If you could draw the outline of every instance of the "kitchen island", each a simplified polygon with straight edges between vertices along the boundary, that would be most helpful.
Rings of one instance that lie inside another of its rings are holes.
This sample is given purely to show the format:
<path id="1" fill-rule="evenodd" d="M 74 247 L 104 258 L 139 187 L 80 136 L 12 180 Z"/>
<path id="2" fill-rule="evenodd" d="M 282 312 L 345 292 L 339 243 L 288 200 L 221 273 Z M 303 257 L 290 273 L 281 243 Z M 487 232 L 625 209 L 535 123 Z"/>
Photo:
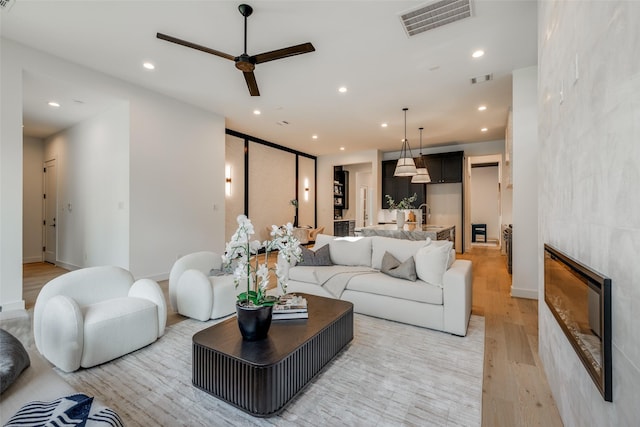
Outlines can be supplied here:
<path id="1" fill-rule="evenodd" d="M 430 237 L 433 240 L 449 240 L 455 243 L 455 226 L 426 225 L 422 225 L 415 223 L 405 223 L 401 228 L 394 224 L 381 224 L 372 226 L 358 227 L 355 229 L 356 235 L 369 236 L 381 236 L 401 239 L 414 240 L 425 240 Z"/>

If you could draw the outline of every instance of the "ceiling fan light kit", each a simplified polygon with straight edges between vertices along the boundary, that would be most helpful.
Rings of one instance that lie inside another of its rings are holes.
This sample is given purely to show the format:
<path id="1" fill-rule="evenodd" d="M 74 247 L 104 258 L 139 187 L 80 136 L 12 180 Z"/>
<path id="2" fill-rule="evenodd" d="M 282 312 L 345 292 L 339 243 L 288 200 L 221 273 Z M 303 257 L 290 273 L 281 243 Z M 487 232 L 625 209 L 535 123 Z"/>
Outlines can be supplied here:
<path id="1" fill-rule="evenodd" d="M 399 158 L 394 172 L 394 176 L 413 176 L 417 174 L 417 171 L 406 134 L 406 115 L 408 108 L 403 108 L 404 113 L 404 117 L 405 129 L 403 143 L 401 150 L 400 158 Z"/>
<path id="2" fill-rule="evenodd" d="M 250 5 L 242 4 L 238 6 L 239 13 L 244 17 L 244 50 L 241 55 L 235 56 L 191 42 L 161 33 L 157 33 L 157 38 L 227 59 L 235 62 L 235 66 L 238 70 L 242 71 L 251 96 L 260 96 L 260 94 L 254 72 L 256 64 L 259 64 L 288 57 L 315 51 L 314 47 L 310 42 L 262 53 L 255 55 L 247 55 L 247 18 L 253 13 L 253 9 Z"/>

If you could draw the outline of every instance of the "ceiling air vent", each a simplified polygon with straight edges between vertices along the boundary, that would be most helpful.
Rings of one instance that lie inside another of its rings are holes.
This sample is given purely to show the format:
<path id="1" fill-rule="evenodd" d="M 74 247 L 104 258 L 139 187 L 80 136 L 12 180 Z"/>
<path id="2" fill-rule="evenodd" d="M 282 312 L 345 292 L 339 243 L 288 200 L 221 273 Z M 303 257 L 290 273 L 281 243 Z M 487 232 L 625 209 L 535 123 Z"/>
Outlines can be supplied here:
<path id="1" fill-rule="evenodd" d="M 470 0 L 439 0 L 441 1 L 431 2 L 416 9 L 402 13 L 400 17 L 406 32 L 410 37 L 429 30 L 466 18 L 471 17 L 471 7 Z"/>
<path id="2" fill-rule="evenodd" d="M 480 76 L 470 78 L 471 84 L 475 84 L 487 82 L 493 80 L 493 75 L 494 74 L 490 73 L 488 74 L 482 75 Z"/>

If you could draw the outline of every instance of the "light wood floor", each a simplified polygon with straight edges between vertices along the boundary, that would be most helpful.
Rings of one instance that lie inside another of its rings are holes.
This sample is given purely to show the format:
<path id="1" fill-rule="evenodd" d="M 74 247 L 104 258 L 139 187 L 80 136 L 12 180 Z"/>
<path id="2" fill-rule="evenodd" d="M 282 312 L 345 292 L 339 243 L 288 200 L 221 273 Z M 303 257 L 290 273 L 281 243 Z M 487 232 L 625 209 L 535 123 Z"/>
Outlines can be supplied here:
<path id="1" fill-rule="evenodd" d="M 505 257 L 496 248 L 474 247 L 472 250 L 457 257 L 471 260 L 473 264 L 473 313 L 485 317 L 485 350 L 482 413 L 482 425 L 486 427 L 543 426 L 548 427 L 563 426 L 538 355 L 538 330 L 537 301 L 510 297 L 511 276 L 507 273 Z M 27 308 L 33 307 L 38 293 L 43 284 L 67 271 L 45 263 L 24 264 L 24 297 Z M 167 325 L 175 323 L 184 318 L 169 309 Z M 168 280 L 160 283 L 168 302 Z"/>

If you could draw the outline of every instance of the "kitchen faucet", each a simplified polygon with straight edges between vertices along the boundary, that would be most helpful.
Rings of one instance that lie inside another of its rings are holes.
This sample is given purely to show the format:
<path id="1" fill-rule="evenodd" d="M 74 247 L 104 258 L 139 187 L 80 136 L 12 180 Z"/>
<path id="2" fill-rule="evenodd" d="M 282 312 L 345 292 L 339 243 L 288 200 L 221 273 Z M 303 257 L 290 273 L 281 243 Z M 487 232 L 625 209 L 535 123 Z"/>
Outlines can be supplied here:
<path id="1" fill-rule="evenodd" d="M 424 207 L 426 208 L 425 213 L 424 219 L 423 223 L 426 224 L 428 223 L 428 220 L 430 216 L 430 207 L 428 204 L 424 203 L 417 208 L 421 210 L 423 206 Z"/>

